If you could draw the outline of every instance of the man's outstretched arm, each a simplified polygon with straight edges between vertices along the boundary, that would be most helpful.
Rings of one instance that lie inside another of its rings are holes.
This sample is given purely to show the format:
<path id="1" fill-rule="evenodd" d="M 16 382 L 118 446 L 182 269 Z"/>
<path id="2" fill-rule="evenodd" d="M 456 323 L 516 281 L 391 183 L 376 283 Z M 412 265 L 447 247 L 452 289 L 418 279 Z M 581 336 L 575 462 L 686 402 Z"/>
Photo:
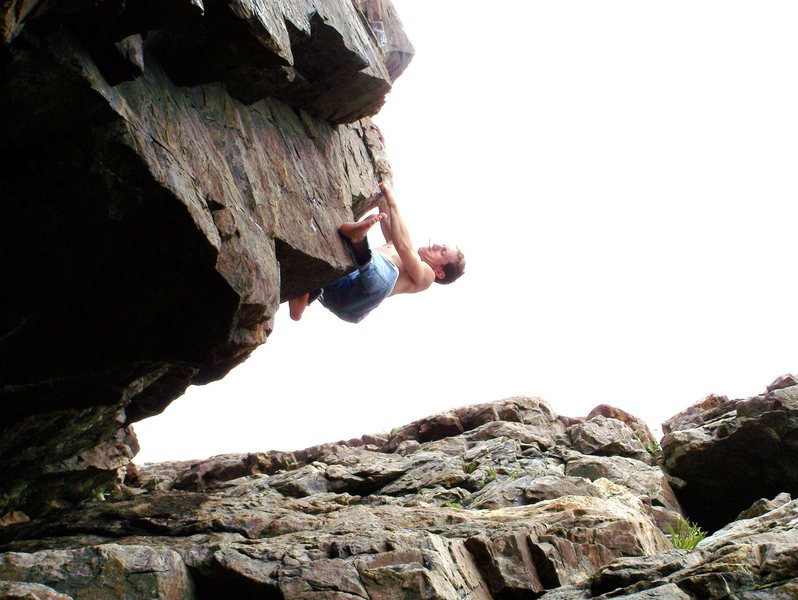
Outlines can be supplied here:
<path id="1" fill-rule="evenodd" d="M 388 185 L 381 181 L 380 186 L 383 190 L 383 194 L 378 203 L 378 208 L 379 212 L 387 216 L 380 221 L 381 230 L 384 238 L 387 243 L 393 243 L 393 238 L 391 228 L 391 218 L 390 209 L 385 195 L 383 186 L 387 186 Z"/>
<path id="2" fill-rule="evenodd" d="M 418 253 L 413 247 L 407 227 L 399 212 L 391 189 L 384 181 L 379 184 L 383 193 L 383 198 L 380 202 L 380 210 L 388 215 L 387 219 L 390 237 L 388 241 L 392 243 L 400 257 L 405 271 L 416 286 L 416 291 L 420 291 L 429 287 L 435 280 L 435 273 L 432 268 L 421 259 Z"/>

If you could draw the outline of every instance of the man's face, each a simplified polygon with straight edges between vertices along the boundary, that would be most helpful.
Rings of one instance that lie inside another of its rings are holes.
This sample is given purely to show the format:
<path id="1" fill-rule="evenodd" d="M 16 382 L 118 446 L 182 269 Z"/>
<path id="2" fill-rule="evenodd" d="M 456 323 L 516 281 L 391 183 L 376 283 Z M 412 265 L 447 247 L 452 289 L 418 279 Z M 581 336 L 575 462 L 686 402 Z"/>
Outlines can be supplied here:
<path id="1" fill-rule="evenodd" d="M 441 268 L 445 265 L 456 261 L 458 257 L 458 253 L 455 248 L 445 244 L 441 245 L 436 244 L 432 244 L 428 246 L 419 248 L 418 252 L 422 259 L 434 268 Z"/>

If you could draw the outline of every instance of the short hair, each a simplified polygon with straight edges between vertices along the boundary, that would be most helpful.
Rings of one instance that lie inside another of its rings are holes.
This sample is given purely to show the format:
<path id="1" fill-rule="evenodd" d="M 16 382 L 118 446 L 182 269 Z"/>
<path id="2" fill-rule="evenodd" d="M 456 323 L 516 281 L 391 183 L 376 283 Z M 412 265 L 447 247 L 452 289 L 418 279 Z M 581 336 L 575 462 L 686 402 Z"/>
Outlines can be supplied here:
<path id="1" fill-rule="evenodd" d="M 456 261 L 445 264 L 442 268 L 444 272 L 444 277 L 439 279 L 436 278 L 436 283 L 443 284 L 449 284 L 453 282 L 465 273 L 465 260 L 463 252 L 458 247 L 457 249 L 458 256 Z"/>

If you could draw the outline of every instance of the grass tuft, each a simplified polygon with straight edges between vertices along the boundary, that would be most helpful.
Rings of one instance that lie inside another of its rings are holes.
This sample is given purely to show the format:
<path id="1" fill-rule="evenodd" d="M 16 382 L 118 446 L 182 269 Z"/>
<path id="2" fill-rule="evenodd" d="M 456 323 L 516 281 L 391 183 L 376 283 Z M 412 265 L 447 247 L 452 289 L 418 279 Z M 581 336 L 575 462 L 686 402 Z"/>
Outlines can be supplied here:
<path id="1" fill-rule="evenodd" d="M 691 551 L 706 537 L 706 532 L 700 528 L 697 524 L 690 521 L 682 519 L 677 523 L 675 529 L 673 525 L 668 526 L 669 533 L 668 536 L 675 548 Z"/>

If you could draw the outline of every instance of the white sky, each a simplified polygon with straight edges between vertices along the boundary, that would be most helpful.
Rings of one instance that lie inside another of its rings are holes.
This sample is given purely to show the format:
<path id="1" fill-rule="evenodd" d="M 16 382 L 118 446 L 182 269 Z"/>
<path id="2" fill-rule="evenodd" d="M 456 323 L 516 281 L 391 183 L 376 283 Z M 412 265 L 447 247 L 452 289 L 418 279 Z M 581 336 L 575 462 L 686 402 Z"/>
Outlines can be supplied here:
<path id="1" fill-rule="evenodd" d="M 417 246 L 432 240 L 458 243 L 467 255 L 467 274 L 458 282 L 421 295 L 393 297 L 358 326 L 342 322 L 315 304 L 300 323 L 291 322 L 283 305 L 270 340 L 222 381 L 191 389 L 161 415 L 134 425 L 143 448 L 135 462 L 203 458 L 220 453 L 295 449 L 388 430 L 447 408 L 523 394 L 544 397 L 560 415 L 581 416 L 600 403 L 612 404 L 642 417 L 657 434 L 662 421 L 712 392 L 740 398 L 759 393 L 776 377 L 796 369 L 796 243 L 798 139 L 798 4 L 791 2 L 625 1 L 393 0 L 418 53 L 377 118 L 386 136 L 398 201 Z"/>

